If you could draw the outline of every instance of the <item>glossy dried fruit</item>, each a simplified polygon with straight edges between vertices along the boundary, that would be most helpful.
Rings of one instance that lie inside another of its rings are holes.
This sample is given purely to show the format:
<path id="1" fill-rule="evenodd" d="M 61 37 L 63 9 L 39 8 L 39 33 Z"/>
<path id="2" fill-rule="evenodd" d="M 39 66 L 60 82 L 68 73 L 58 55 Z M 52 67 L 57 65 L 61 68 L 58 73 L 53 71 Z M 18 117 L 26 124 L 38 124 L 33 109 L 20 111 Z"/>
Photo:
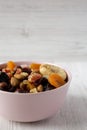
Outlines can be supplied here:
<path id="1" fill-rule="evenodd" d="M 48 82 L 47 78 L 43 77 L 42 77 L 39 82 L 41 84 L 44 86 L 46 86 Z"/>
<path id="2" fill-rule="evenodd" d="M 23 67 L 22 70 L 23 72 L 27 72 L 29 75 L 31 73 L 31 69 L 27 67 Z"/>
<path id="3" fill-rule="evenodd" d="M 18 66 L 20 65 L 15 64 L 13 61 L 9 61 L 7 64 L 7 67 L 6 65 L 2 67 L 1 66 L 0 77 L 0 89 L 6 91 L 11 92 L 15 92 L 15 91 L 23 93 L 35 93 L 49 90 L 54 89 L 57 87 L 59 87 L 64 84 L 68 81 L 68 79 L 67 75 L 65 71 L 59 67 L 53 65 L 45 64 L 32 63 L 30 66 L 30 67 L 27 65 L 23 65 L 25 64 Z"/>
<path id="4" fill-rule="evenodd" d="M 0 90 L 8 91 L 6 90 L 8 90 L 8 86 L 6 82 L 0 82 Z"/>
<path id="5" fill-rule="evenodd" d="M 0 70 L 0 82 L 7 82 L 5 83 L 9 84 L 10 80 L 8 75 L 4 72 L 1 72 Z"/>
<path id="6" fill-rule="evenodd" d="M 53 73 L 54 74 L 50 74 L 48 78 L 49 83 L 55 87 L 60 87 L 60 86 L 65 84 L 66 83 L 60 75 Z"/>
<path id="7" fill-rule="evenodd" d="M 9 90 L 7 91 L 11 92 L 15 92 L 17 88 L 15 87 L 17 86 L 11 86 Z"/>

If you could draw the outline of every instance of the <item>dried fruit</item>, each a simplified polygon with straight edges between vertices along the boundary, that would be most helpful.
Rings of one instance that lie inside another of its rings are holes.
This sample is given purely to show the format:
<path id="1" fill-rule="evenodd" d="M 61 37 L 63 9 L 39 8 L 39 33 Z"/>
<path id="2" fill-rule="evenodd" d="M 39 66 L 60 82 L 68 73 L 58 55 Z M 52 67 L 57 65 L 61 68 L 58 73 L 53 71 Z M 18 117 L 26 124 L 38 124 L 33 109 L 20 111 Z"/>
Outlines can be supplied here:
<path id="1" fill-rule="evenodd" d="M 44 77 L 42 77 L 39 82 L 41 84 L 44 86 L 46 86 L 48 82 L 48 79 Z"/>
<path id="2" fill-rule="evenodd" d="M 48 78 L 49 83 L 55 87 L 60 87 L 60 86 L 65 84 L 66 83 L 60 75 L 53 73 L 54 74 L 50 74 Z"/>
<path id="3" fill-rule="evenodd" d="M 30 66 L 31 69 L 34 70 L 39 70 L 41 64 L 35 63 L 31 63 Z"/>
<path id="4" fill-rule="evenodd" d="M 57 66 L 46 64 L 42 64 L 40 67 L 40 72 L 44 77 L 48 78 L 50 74 L 54 73 L 60 75 L 65 81 L 67 74 L 66 76 L 66 72 L 61 68 Z"/>
<path id="5" fill-rule="evenodd" d="M 10 80 L 8 76 L 5 72 L 1 72 L 0 70 L 0 82 L 7 82 L 5 83 L 9 84 Z"/>
<path id="6" fill-rule="evenodd" d="M 31 69 L 27 67 L 23 67 L 22 70 L 23 72 L 27 72 L 29 75 L 31 73 Z"/>
<path id="7" fill-rule="evenodd" d="M 11 71 L 12 70 L 15 68 L 16 64 L 12 61 L 8 61 L 7 65 L 7 69 L 8 67 Z"/>
<path id="8" fill-rule="evenodd" d="M 5 82 L 0 82 L 0 90 L 2 90 L 7 91 L 8 87 L 7 83 Z"/>
<path id="9" fill-rule="evenodd" d="M 7 91 L 11 92 L 15 92 L 17 88 L 15 87 L 17 86 L 11 86 L 9 90 Z"/>
<path id="10" fill-rule="evenodd" d="M 7 64 L 7 66 L 5 65 L 2 67 L 1 65 L 0 72 L 0 90 L 2 90 L 10 92 L 14 92 L 16 91 L 22 93 L 36 93 L 49 90 L 54 89 L 61 86 L 62 85 L 63 85 L 68 81 L 68 77 L 65 71 L 61 68 L 53 65 L 47 64 L 42 64 L 34 63 L 30 64 L 30 68 L 28 65 L 23 65 L 25 64 L 18 66 L 20 65 L 15 64 L 13 61 L 9 61 Z"/>

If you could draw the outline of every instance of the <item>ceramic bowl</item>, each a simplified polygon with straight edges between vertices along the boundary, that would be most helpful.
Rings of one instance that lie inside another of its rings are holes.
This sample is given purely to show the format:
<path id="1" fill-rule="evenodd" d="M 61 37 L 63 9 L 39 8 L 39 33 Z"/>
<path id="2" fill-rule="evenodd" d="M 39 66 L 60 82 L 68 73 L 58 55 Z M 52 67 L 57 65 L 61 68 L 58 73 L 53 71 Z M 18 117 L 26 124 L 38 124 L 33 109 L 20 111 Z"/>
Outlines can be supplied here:
<path id="1" fill-rule="evenodd" d="M 48 118 L 52 116 L 57 112 L 59 111 L 64 101 L 67 94 L 68 89 L 70 85 L 71 80 L 71 76 L 70 72 L 67 71 L 69 70 L 64 69 L 66 72 L 68 76 L 68 82 L 64 85 L 58 88 L 52 90 L 44 91 L 46 92 L 32 93 L 15 93 L 7 92 L 0 90 L 0 116 L 2 116 L 8 119 L 9 120 L 21 122 L 32 122 L 42 120 Z M 24 64 L 29 64 L 32 62 L 16 62 L 17 65 Z M 6 64 L 1 64 L 0 67 L 4 67 L 5 65 Z"/>

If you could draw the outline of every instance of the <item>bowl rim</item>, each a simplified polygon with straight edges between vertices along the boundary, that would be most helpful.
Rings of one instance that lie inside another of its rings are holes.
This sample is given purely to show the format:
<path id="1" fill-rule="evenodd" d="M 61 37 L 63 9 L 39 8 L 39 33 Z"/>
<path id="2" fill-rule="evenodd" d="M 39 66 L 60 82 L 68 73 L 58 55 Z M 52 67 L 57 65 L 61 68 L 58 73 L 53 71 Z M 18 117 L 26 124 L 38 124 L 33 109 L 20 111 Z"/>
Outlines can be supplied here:
<path id="1" fill-rule="evenodd" d="M 63 87 L 68 87 L 68 84 L 70 84 L 71 80 L 72 80 L 72 75 L 71 74 L 71 72 L 66 67 L 63 67 L 57 64 L 57 63 L 51 63 L 51 62 L 38 62 L 38 61 L 33 61 L 33 60 L 30 60 L 30 61 L 25 61 L 23 60 L 23 61 L 20 61 L 18 60 L 18 61 L 14 61 L 15 63 L 20 65 L 21 64 L 21 65 L 24 64 L 25 65 L 26 63 L 41 63 L 41 64 L 51 64 L 51 65 L 54 65 L 60 67 L 61 68 L 64 69 L 68 76 L 68 81 L 63 85 L 60 87 L 51 90 L 43 91 L 38 93 L 18 93 L 18 92 L 8 92 L 8 91 L 3 91 L 3 90 L 0 90 L 0 92 L 1 94 L 9 94 L 9 95 L 40 95 L 40 94 L 45 94 L 50 92 L 53 92 L 57 90 L 59 90 L 62 89 Z M 4 62 L 4 63 L 0 63 L 0 66 L 5 66 L 7 62 Z M 22 64 L 21 64 L 22 63 Z"/>

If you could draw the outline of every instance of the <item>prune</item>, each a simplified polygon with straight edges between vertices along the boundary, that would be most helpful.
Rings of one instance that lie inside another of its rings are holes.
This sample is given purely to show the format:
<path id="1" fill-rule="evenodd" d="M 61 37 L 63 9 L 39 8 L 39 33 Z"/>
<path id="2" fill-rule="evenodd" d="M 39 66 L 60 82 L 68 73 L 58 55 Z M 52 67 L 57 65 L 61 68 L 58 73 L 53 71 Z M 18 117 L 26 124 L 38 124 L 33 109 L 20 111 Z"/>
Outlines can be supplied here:
<path id="1" fill-rule="evenodd" d="M 51 90 L 56 88 L 55 87 L 49 83 L 47 85 L 47 90 Z"/>
<path id="2" fill-rule="evenodd" d="M 40 85 L 40 79 L 36 80 L 33 84 L 36 86 Z"/>
<path id="3" fill-rule="evenodd" d="M 8 90 L 8 86 L 6 82 L 0 82 L 0 90 L 8 91 L 6 90 Z"/>
<path id="4" fill-rule="evenodd" d="M 28 90 L 24 90 L 20 88 L 19 90 L 18 88 L 18 92 L 21 93 L 29 93 L 29 91 Z"/>
<path id="5" fill-rule="evenodd" d="M 40 78 L 42 79 L 37 80 L 34 84 L 36 86 L 37 86 L 41 84 L 43 87 L 43 91 L 46 91 L 47 87 L 48 81 L 45 77 Z"/>
<path id="6" fill-rule="evenodd" d="M 10 80 L 8 75 L 4 72 L 1 72 L 0 70 L 0 82 L 7 82 L 5 83 L 9 84 Z"/>
<path id="7" fill-rule="evenodd" d="M 9 90 L 7 91 L 11 92 L 15 92 L 17 88 L 15 86 L 11 86 Z"/>
<path id="8" fill-rule="evenodd" d="M 46 86 L 48 82 L 48 80 L 44 77 L 42 77 L 40 81 L 38 82 L 44 86 Z"/>
<path id="9" fill-rule="evenodd" d="M 27 72 L 29 75 L 31 73 L 31 69 L 27 67 L 23 67 L 22 70 L 23 72 Z"/>

